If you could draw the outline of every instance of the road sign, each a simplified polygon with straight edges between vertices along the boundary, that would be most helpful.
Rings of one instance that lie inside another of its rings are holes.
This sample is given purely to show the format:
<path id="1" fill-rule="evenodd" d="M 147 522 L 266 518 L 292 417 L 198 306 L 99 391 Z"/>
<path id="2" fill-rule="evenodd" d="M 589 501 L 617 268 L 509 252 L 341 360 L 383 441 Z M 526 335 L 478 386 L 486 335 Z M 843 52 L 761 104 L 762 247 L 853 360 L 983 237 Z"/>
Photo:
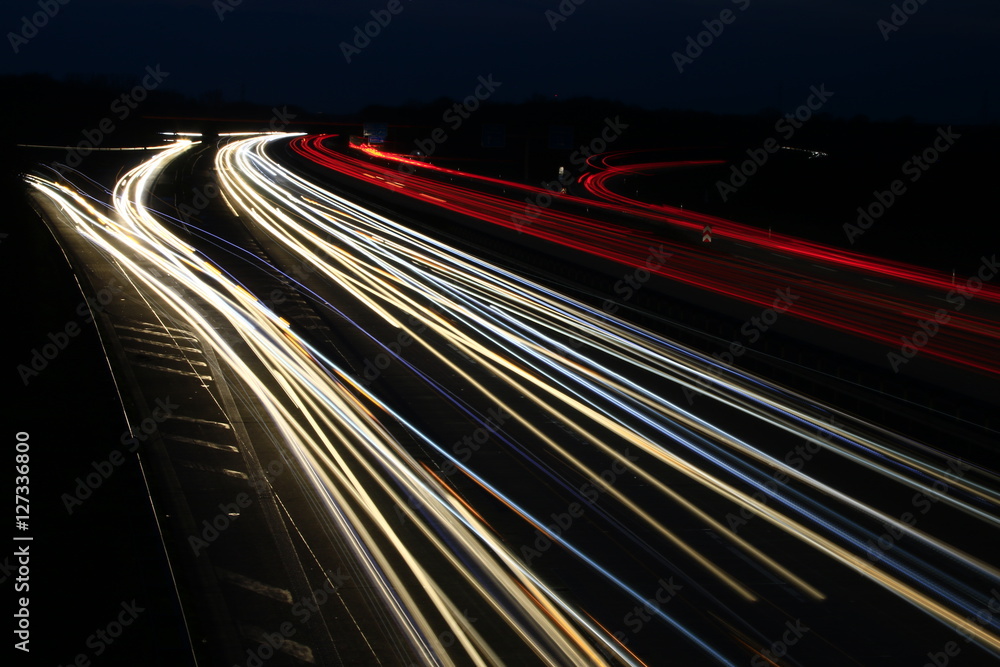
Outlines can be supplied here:
<path id="1" fill-rule="evenodd" d="M 381 144 L 385 142 L 388 132 L 388 126 L 386 123 L 366 122 L 364 124 L 363 133 L 368 139 L 369 143 L 376 144 Z"/>

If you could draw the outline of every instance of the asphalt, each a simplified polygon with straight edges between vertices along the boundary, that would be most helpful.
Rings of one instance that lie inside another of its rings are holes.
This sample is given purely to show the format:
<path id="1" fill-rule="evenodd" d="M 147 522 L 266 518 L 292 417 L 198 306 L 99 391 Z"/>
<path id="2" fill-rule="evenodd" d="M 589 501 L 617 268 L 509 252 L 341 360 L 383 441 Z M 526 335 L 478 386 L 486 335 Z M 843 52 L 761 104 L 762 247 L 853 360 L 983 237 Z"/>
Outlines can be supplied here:
<path id="1" fill-rule="evenodd" d="M 335 532 L 318 515 L 253 393 L 220 367 L 211 350 L 172 327 L 169 307 L 147 294 L 140 297 L 105 259 L 63 231 L 58 211 L 46 212 L 86 294 L 109 288 L 117 298 L 98 314 L 90 348 L 70 348 L 92 356 L 99 341 L 116 382 L 85 393 L 111 404 L 101 414 L 121 414 L 134 431 L 169 399 L 172 411 L 137 448 L 131 489 L 133 501 L 148 491 L 143 527 L 161 538 L 160 575 L 169 569 L 173 597 L 159 584 L 162 609 L 173 608 L 174 637 L 153 642 L 183 652 L 187 640 L 203 664 L 247 664 L 249 651 L 259 650 L 261 636 L 292 620 L 290 604 L 322 586 L 327 571 L 347 574 L 338 596 L 296 631 L 293 653 L 312 656 L 316 664 L 364 664 L 373 659 L 369 643 L 386 662 L 404 664 L 411 658 L 397 640 Z M 745 534 L 812 582 L 837 594 L 827 603 L 817 605 L 731 548 L 725 539 L 673 507 L 662 507 L 662 515 L 684 536 L 765 596 L 765 605 L 747 606 L 706 578 L 698 568 L 607 498 L 566 531 L 574 543 L 626 573 L 631 585 L 653 597 L 671 577 L 685 587 L 668 608 L 695 629 L 726 642 L 731 632 L 753 643 L 776 641 L 799 619 L 807 628 L 789 655 L 790 664 L 919 664 L 925 655 L 955 638 L 953 632 L 917 613 L 887 593 L 797 543 L 759 518 L 746 526 Z M 883 351 L 784 320 L 762 348 L 753 350 L 741 362 L 778 373 L 783 381 L 802 389 L 822 388 L 830 401 L 859 407 L 866 418 L 885 420 L 923 438 L 958 434 L 972 456 L 988 456 L 986 421 L 956 419 L 946 406 L 971 379 L 941 367 L 902 383 L 892 377 L 875 384 L 861 379 Z M 230 261 L 236 276 L 320 346 L 363 378 L 368 365 L 397 332 L 299 264 L 257 229 L 240 227 L 217 199 L 198 214 L 200 224 L 293 275 L 326 301 L 338 304 L 344 316 L 335 315 L 296 291 L 289 280 L 248 262 Z M 623 269 L 609 263 L 591 262 L 516 233 L 471 231 L 469 224 L 298 166 L 406 221 L 599 304 Z M 532 559 L 540 574 L 623 636 L 639 655 L 668 656 L 678 664 L 697 664 L 703 655 L 664 626 L 644 619 L 631 602 L 557 546 Z M 586 480 L 544 452 L 519 455 L 508 443 L 531 441 L 516 421 L 509 421 L 472 459 L 500 486 L 515 489 L 531 510 L 544 517 L 565 512 Z M 638 321 L 715 352 L 748 315 L 740 305 L 656 280 L 625 311 Z M 370 383 L 390 404 L 441 442 L 458 442 L 478 425 L 433 397 L 406 364 L 393 363 Z M 455 486 L 516 549 L 535 544 L 537 533 L 465 479 L 454 477 Z M 165 208 L 177 207 L 212 178 L 209 148 L 185 160 L 156 188 Z M 482 377 L 502 399 L 598 469 L 610 466 L 541 410 L 498 382 Z M 228 528 L 194 553 L 191 536 L 208 537 L 202 524 L 267 477 L 275 493 L 255 494 Z M 667 469 L 658 470 L 665 480 L 721 520 L 735 508 Z M 970 526 L 929 515 L 926 522 L 975 552 L 990 553 Z M 450 370 L 429 353 L 412 345 L 403 358 L 449 383 Z M 506 629 L 470 596 L 463 598 L 491 637 L 503 638 Z M 716 406 L 699 406 L 733 430 L 752 428 L 743 416 Z M 441 469 L 442 460 L 408 439 L 401 425 L 390 426 L 417 458 Z M 633 498 L 656 500 L 638 478 L 623 476 L 615 486 Z M 931 413 L 899 386 L 930 392 L 943 408 Z M 816 474 L 840 482 L 848 468 L 825 458 Z M 442 562 L 434 566 L 459 601 L 464 590 Z M 531 459 L 557 470 L 567 484 L 554 486 Z M 796 443 L 776 433 L 767 448 L 778 455 Z M 533 656 L 510 643 L 509 663 L 530 662 Z M 287 651 L 278 651 L 268 664 L 302 664 Z M 908 497 L 882 496 L 869 488 L 874 497 L 907 510 Z M 484 416 L 497 407 L 471 398 L 471 406 Z M 162 345 L 166 337 L 188 349 L 180 354 Z M 661 387 L 680 404 L 686 399 L 676 387 Z M 850 484 L 863 493 L 870 481 L 859 477 Z M 444 346 L 439 349 L 457 364 L 465 360 Z M 978 410 L 975 391 L 960 394 Z"/>

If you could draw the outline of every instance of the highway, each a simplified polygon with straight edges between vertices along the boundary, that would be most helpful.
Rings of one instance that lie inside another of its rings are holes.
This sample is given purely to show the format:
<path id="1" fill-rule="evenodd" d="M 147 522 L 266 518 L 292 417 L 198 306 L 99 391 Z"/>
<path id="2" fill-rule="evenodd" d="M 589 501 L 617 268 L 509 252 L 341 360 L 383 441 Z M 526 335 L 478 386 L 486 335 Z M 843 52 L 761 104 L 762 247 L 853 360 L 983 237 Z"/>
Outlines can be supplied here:
<path id="1" fill-rule="evenodd" d="M 933 345 L 918 346 L 917 352 L 994 375 L 1000 373 L 1000 330 L 990 315 L 964 310 L 970 301 L 1000 304 L 1000 287 L 989 282 L 998 273 L 995 257 L 983 267 L 983 275 L 964 278 L 957 284 L 951 276 L 898 262 L 891 262 L 764 231 L 715 217 L 666 206 L 652 206 L 612 192 L 605 183 L 612 178 L 659 169 L 691 166 L 691 162 L 613 165 L 606 154 L 589 159 L 601 171 L 583 176 L 584 187 L 608 203 L 556 194 L 545 188 L 504 183 L 505 187 L 530 195 L 537 202 L 562 201 L 560 208 L 524 204 L 516 198 L 499 196 L 416 173 L 419 169 L 458 177 L 460 172 L 427 165 L 415 158 L 386 152 L 363 144 L 357 150 L 403 166 L 383 168 L 327 147 L 322 134 L 293 140 L 293 150 L 326 167 L 407 196 L 434 202 L 443 209 L 460 212 L 488 224 L 498 225 L 634 267 L 645 267 L 651 249 L 662 245 L 672 253 L 670 262 L 647 268 L 667 278 L 765 308 L 771 304 L 775 291 L 790 287 L 802 298 L 788 310 L 793 316 L 898 348 L 901 340 L 932 336 Z M 657 227 L 638 230 L 603 220 L 597 222 L 578 211 L 582 206 L 628 214 Z M 679 230 L 689 240 L 701 238 L 707 226 L 711 231 L 712 243 L 664 243 L 663 229 Z M 745 249 L 762 249 L 777 256 L 794 258 L 796 263 L 761 261 L 759 253 L 747 258 Z M 744 249 L 721 258 L 715 249 L 721 244 Z M 497 179 L 461 174 L 460 179 L 497 184 Z M 911 350 L 899 351 L 897 367 L 908 363 Z"/>
<path id="2" fill-rule="evenodd" d="M 593 200 L 568 201 L 520 222 L 521 200 L 496 194 L 510 183 L 463 187 L 381 166 L 326 148 L 323 137 L 274 134 L 224 140 L 215 152 L 214 166 L 229 222 L 245 229 L 245 239 L 213 239 L 209 221 L 179 221 L 155 193 L 158 180 L 204 146 L 182 140 L 124 175 L 104 197 L 80 180 L 30 176 L 26 180 L 64 237 L 84 243 L 118 271 L 181 347 L 210 350 L 217 368 L 246 394 L 236 412 L 205 366 L 188 366 L 207 399 L 232 423 L 255 422 L 234 447 L 263 461 L 273 449 L 296 474 L 248 487 L 274 506 L 261 528 L 272 534 L 294 591 L 314 589 L 325 573 L 348 561 L 352 575 L 337 607 L 320 609 L 324 625 L 283 644 L 286 658 L 322 664 L 661 664 L 664 654 L 683 664 L 878 664 L 892 645 L 910 646 L 913 661 L 958 636 L 981 656 L 1000 657 L 1000 619 L 986 616 L 1000 583 L 990 544 L 1000 524 L 1000 479 L 988 466 L 953 455 L 948 442 L 921 442 L 748 372 L 461 249 L 341 194 L 289 164 L 284 147 L 345 176 L 569 248 L 767 308 L 783 288 L 794 292 L 789 314 L 886 344 L 908 334 L 929 312 L 917 292 L 951 289 L 945 277 L 828 250 L 712 219 L 713 230 L 723 238 L 821 262 L 892 281 L 893 290 L 858 290 L 857 282 L 723 258 L 698 244 L 580 214 Z M 979 374 L 996 374 L 997 322 L 977 312 L 959 314 L 924 353 Z M 653 211 L 639 202 L 608 203 L 607 216 L 623 212 L 693 234 L 709 221 L 688 211 Z M 255 289 L 256 273 L 296 292 L 305 311 L 293 318 Z M 260 634 L 231 630 L 220 654 L 241 656 L 260 647 Z M 977 291 L 977 304 L 996 302 L 1000 291 L 988 284 Z M 227 598 L 227 614 L 239 615 L 237 598 Z"/>

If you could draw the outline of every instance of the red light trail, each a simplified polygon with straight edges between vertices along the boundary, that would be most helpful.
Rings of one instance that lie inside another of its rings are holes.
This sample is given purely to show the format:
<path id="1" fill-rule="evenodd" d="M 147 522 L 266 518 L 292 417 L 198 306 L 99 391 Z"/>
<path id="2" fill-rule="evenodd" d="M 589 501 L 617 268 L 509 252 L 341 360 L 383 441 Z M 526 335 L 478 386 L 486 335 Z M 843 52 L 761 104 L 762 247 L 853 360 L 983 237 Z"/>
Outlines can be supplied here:
<path id="1" fill-rule="evenodd" d="M 541 205 L 526 209 L 524 201 L 425 176 L 385 167 L 329 149 L 323 142 L 331 135 L 310 135 L 292 139 L 290 146 L 295 153 L 337 172 L 452 211 L 629 266 L 765 308 L 772 304 L 776 290 L 791 289 L 798 298 L 787 312 L 797 317 L 887 345 L 890 355 L 928 330 L 919 323 L 936 320 L 941 323 L 919 353 L 990 374 L 1000 374 L 1000 327 L 995 320 L 960 311 L 969 298 L 1000 304 L 1000 288 L 984 283 L 960 302 L 952 275 L 827 246 L 684 209 L 647 204 L 610 191 L 607 183 L 613 178 L 661 169 L 710 164 L 714 161 L 678 161 L 618 166 L 609 162 L 620 153 L 592 157 L 588 163 L 601 171 L 580 180 L 592 194 L 612 200 L 604 202 L 553 192 L 548 189 L 448 169 L 365 145 L 355 146 L 370 156 L 393 161 L 417 170 L 535 195 L 559 202 L 559 208 Z M 635 217 L 691 233 L 692 239 L 710 224 L 714 239 L 742 242 L 829 267 L 830 275 L 818 277 L 787 268 L 771 267 L 693 243 L 681 243 L 648 230 L 641 230 L 563 210 L 581 206 Z M 899 282 L 885 289 L 860 287 L 836 273 L 837 268 Z M 948 294 L 949 309 L 930 304 L 918 288 Z M 647 261 L 653 248 L 671 255 L 668 262 L 652 266 Z"/>

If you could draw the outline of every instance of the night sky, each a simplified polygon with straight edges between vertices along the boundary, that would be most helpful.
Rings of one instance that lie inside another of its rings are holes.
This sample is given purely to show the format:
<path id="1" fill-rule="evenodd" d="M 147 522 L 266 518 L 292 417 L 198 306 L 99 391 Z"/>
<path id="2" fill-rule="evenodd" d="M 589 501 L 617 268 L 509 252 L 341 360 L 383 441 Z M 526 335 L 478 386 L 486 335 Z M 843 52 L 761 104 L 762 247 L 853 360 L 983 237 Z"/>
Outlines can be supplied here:
<path id="1" fill-rule="evenodd" d="M 994 0 L 908 0 L 895 4 L 868 0 L 689 0 L 664 3 L 596 0 L 377 0 L 369 2 L 328 2 L 324 0 L 129 0 L 11 0 L 4 2 L 0 22 L 6 36 L 0 74 L 43 72 L 61 78 L 74 73 L 137 79 L 149 65 L 170 73 L 162 86 L 190 96 L 273 104 L 297 104 L 309 111 L 349 114 L 369 104 L 393 105 L 472 95 L 481 76 L 500 82 L 494 100 L 517 103 L 535 96 L 593 96 L 651 108 L 695 109 L 721 113 L 755 113 L 767 108 L 788 112 L 806 100 L 810 86 L 824 85 L 835 94 L 822 111 L 845 119 L 864 114 L 877 121 L 908 116 L 927 123 L 976 123 L 997 118 L 1000 9 Z M 373 21 L 372 10 L 390 19 L 364 46 L 355 52 L 356 28 Z M 683 53 L 702 31 L 703 52 L 691 48 L 680 72 L 674 54 Z M 35 33 L 21 18 L 35 15 L 43 26 Z M 39 14 L 47 4 L 54 16 Z"/>

